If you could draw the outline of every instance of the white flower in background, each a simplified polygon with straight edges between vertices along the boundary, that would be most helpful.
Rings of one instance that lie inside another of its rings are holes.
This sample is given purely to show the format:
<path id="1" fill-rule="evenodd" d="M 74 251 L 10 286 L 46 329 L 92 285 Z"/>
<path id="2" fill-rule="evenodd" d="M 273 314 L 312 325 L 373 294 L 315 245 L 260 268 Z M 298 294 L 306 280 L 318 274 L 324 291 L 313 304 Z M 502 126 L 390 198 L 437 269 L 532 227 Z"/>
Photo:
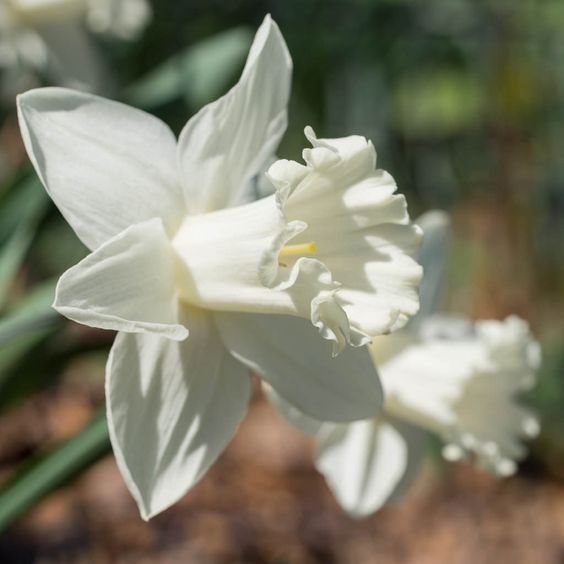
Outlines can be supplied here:
<path id="1" fill-rule="evenodd" d="M 146 0 L 3 0 L 0 4 L 0 49 L 1 93 L 4 98 L 10 98 L 37 83 L 37 76 L 41 76 L 53 83 L 91 91 L 103 91 L 107 78 L 103 64 L 88 36 L 86 27 L 95 32 L 106 33 L 124 39 L 134 39 L 149 21 L 151 14 L 150 7 Z"/>
<path id="2" fill-rule="evenodd" d="M 516 462 L 527 454 L 522 440 L 538 434 L 539 424 L 532 412 L 517 403 L 519 393 L 535 384 L 535 375 L 540 363 L 540 348 L 530 334 L 528 324 L 514 315 L 503 321 L 481 321 L 474 323 L 458 318 L 431 316 L 422 319 L 418 315 L 407 328 L 392 335 L 375 338 L 370 348 L 379 371 L 385 395 L 384 411 L 378 417 L 348 424 L 334 424 L 315 421 L 288 404 L 269 389 L 267 393 L 281 413 L 292 423 L 318 438 L 317 466 L 343 508 L 353 516 L 368 515 L 402 494 L 414 479 L 424 452 L 425 432 L 437 434 L 445 443 L 442 455 L 450 461 L 472 458 L 478 466 L 501 478 L 516 472 Z M 437 302 L 440 274 L 446 248 L 447 217 L 439 212 L 431 212 L 418 220 L 425 234 L 420 256 L 426 271 L 421 290 L 422 314 L 430 314 Z"/>
<path id="3" fill-rule="evenodd" d="M 417 310 L 421 267 L 409 256 L 417 250 L 421 230 L 410 223 L 403 196 L 395 195 L 395 183 L 387 173 L 375 169 L 374 147 L 361 136 L 322 141 L 306 130 L 313 148 L 304 150 L 306 165 L 277 160 L 267 171 L 277 193 L 250 204 L 237 206 L 251 181 L 270 160 L 284 131 L 291 76 L 291 59 L 277 25 L 267 16 L 256 36 L 240 81 L 227 95 L 205 107 L 186 124 L 178 143 L 166 125 L 144 112 L 95 96 L 58 88 L 35 89 L 18 98 L 21 131 L 27 151 L 46 189 L 91 254 L 60 277 L 54 307 L 69 318 L 91 326 L 119 330 L 108 361 L 106 394 L 110 435 L 120 469 L 145 519 L 167 508 L 197 482 L 229 441 L 246 409 L 251 384 L 245 366 L 259 373 L 281 396 L 302 411 L 321 419 L 342 422 L 369 417 L 379 412 L 382 402 L 380 383 L 366 347 L 350 348 L 368 342 L 371 336 L 398 328 Z M 333 344 L 334 360 L 319 333 Z"/>
<path id="4" fill-rule="evenodd" d="M 92 31 L 109 35 L 125 40 L 133 40 L 142 32 L 151 19 L 152 15 L 151 7 L 147 0 L 86 0 L 87 6 L 86 22 L 88 26 Z"/>
<path id="5" fill-rule="evenodd" d="M 516 404 L 518 394 L 535 384 L 535 373 L 540 363 L 540 351 L 537 342 L 532 339 L 527 322 L 515 316 L 511 316 L 503 321 L 479 321 L 473 324 L 468 323 L 468 333 L 463 337 L 448 338 L 451 321 L 444 318 L 430 318 L 424 325 L 420 342 L 409 345 L 385 363 L 381 373 L 386 396 L 386 413 L 418 425 L 441 436 L 446 444 L 442 452 L 447 460 L 456 461 L 472 455 L 479 466 L 499 477 L 512 475 L 516 470 L 515 460 L 523 458 L 526 452 L 521 439 L 536 436 L 539 423 L 530 411 Z M 372 348 L 375 361 L 379 361 L 378 342 Z M 455 320 L 453 330 L 459 332 L 461 322 Z M 432 336 L 436 329 L 439 335 Z"/>

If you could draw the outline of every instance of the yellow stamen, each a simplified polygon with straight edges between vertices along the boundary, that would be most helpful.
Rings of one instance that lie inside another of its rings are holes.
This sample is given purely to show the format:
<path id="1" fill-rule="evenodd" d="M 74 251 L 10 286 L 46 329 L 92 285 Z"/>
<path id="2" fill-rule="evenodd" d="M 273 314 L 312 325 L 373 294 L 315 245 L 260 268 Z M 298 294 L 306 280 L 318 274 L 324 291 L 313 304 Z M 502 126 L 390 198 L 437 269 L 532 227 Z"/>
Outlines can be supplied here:
<path id="1" fill-rule="evenodd" d="M 279 255 L 279 257 L 283 257 L 296 255 L 307 254 L 314 254 L 316 250 L 316 246 L 315 242 L 311 241 L 311 242 L 300 244 L 290 245 L 286 245 L 281 248 Z"/>

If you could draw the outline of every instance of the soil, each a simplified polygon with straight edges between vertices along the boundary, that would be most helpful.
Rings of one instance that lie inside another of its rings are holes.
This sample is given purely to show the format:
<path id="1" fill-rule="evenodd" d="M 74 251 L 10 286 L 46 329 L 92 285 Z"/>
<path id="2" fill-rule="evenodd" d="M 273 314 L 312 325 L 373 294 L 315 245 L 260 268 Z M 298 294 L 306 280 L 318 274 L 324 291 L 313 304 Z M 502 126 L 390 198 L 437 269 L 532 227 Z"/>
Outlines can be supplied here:
<path id="1" fill-rule="evenodd" d="M 282 421 L 260 395 L 255 394 L 250 410 L 232 443 L 200 483 L 176 505 L 147 524 L 142 521 L 110 454 L 69 485 L 51 494 L 0 538 L 0 563 L 96 563 L 174 564 L 273 563 L 355 563 L 455 564 L 554 563 L 564 562 L 564 485 L 537 471 L 526 471 L 500 482 L 466 465 L 441 466 L 429 460 L 412 489 L 397 503 L 362 521 L 349 518 L 337 505 L 312 465 L 312 442 Z M 5 475 L 8 453 L 13 458 L 58 435 L 66 436 L 84 423 L 89 405 L 83 389 L 64 389 L 18 407 L 17 414 L 3 416 L 0 422 L 0 444 L 4 462 L 2 469 Z"/>

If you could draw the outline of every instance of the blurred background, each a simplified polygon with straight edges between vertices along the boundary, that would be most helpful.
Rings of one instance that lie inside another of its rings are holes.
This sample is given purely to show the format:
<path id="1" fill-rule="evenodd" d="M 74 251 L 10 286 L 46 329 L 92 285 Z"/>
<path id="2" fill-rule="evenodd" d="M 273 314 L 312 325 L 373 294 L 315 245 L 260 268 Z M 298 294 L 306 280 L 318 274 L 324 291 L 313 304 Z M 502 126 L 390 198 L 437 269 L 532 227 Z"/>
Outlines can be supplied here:
<path id="1" fill-rule="evenodd" d="M 564 557 L 564 133 L 564 4 L 559 0 L 278 0 L 264 1 L 130 0 L 68 1 L 63 16 L 32 15 L 11 0 L 0 2 L 0 563 L 131 562 L 421 563 L 562 562 Z M 360 522 L 348 518 L 339 508 L 313 467 L 311 442 L 282 422 L 256 391 L 249 413 L 233 442 L 201 483 L 178 504 L 148 524 L 141 520 L 111 456 L 103 412 L 103 369 L 113 334 L 73 324 L 49 309 L 57 276 L 87 253 L 45 194 L 29 165 L 20 139 L 14 107 L 16 93 L 36 85 L 75 85 L 121 100 L 160 116 L 177 132 L 200 107 L 227 91 L 239 76 L 255 30 L 268 11 L 279 24 L 293 57 L 295 70 L 288 130 L 278 154 L 299 160 L 308 123 L 323 137 L 363 134 L 375 142 L 380 166 L 392 173 L 409 202 L 412 217 L 436 207 L 452 213 L 453 235 L 442 309 L 476 318 L 498 318 L 515 313 L 527 319 L 542 345 L 544 360 L 538 386 L 525 398 L 540 414 L 543 430 L 517 476 L 500 482 L 468 466 L 443 464 L 433 448 L 414 488 L 399 502 Z"/>

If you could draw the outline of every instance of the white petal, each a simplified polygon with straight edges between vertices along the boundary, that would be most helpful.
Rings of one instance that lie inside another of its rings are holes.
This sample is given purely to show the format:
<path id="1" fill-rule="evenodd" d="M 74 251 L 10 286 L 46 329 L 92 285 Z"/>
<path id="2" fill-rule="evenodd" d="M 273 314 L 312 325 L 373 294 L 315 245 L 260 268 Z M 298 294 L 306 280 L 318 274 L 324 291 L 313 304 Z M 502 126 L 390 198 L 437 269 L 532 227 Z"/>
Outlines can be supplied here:
<path id="1" fill-rule="evenodd" d="M 263 391 L 270 402 L 284 419 L 293 426 L 305 433 L 315 436 L 326 423 L 307 415 L 300 410 L 277 393 L 267 382 L 263 381 L 262 386 Z"/>
<path id="2" fill-rule="evenodd" d="M 448 214 L 438 210 L 433 210 L 422 215 L 415 222 L 423 231 L 423 240 L 417 256 L 417 260 L 423 268 L 424 274 L 419 290 L 420 300 L 420 309 L 410 326 L 419 327 L 422 321 L 437 311 L 439 305 L 445 268 L 448 256 L 449 247 L 450 225 Z"/>
<path id="3" fill-rule="evenodd" d="M 351 515 L 357 517 L 365 516 L 376 511 L 392 498 L 397 498 L 405 491 L 415 477 L 423 453 L 424 433 L 417 428 L 391 421 L 375 419 L 351 423 L 347 425 L 334 425 L 323 429 L 318 447 L 316 467 L 322 473 L 340 505 Z"/>
<path id="4" fill-rule="evenodd" d="M 169 233 L 176 228 L 183 213 L 183 201 L 177 181 L 176 147 L 174 136 L 168 127 L 159 120 L 143 112 L 119 103 L 95 96 L 61 88 L 44 88 L 30 91 L 18 97 L 18 109 L 21 132 L 28 154 L 49 194 L 79 237 L 92 250 L 129 226 L 153 217 L 162 217 Z"/>
<path id="5" fill-rule="evenodd" d="M 225 96 L 205 107 L 189 121 L 181 134 L 179 142 L 179 154 L 187 204 L 192 212 L 205 212 L 227 207 L 239 201 L 246 184 L 263 166 L 274 153 L 286 127 L 286 107 L 289 99 L 292 64 L 286 45 L 277 25 L 267 16 L 257 33 L 240 80 Z"/>
<path id="6" fill-rule="evenodd" d="M 259 374 L 286 400 L 305 413 L 319 420 L 341 422 L 355 420 L 377 415 L 381 411 L 383 399 L 380 382 L 366 347 L 355 349 L 348 347 L 337 358 L 331 358 L 330 344 L 321 339 L 310 323 L 299 318 L 277 315 L 215 313 L 215 318 L 224 343 L 233 355 Z"/>
<path id="7" fill-rule="evenodd" d="M 186 338 L 188 332 L 177 320 L 177 298 L 174 286 L 174 257 L 172 249 L 160 219 L 154 219 L 130 227 L 100 247 L 62 275 L 58 283 L 53 307 L 63 315 L 80 323 L 91 326 L 128 332 L 150 332 L 178 340 Z"/>
<path id="8" fill-rule="evenodd" d="M 387 412 L 433 431 L 438 431 L 454 423 L 455 417 L 453 407 L 463 394 L 467 381 L 471 378 L 473 369 L 480 356 L 479 346 L 469 340 L 455 341 L 449 342 L 438 340 L 424 343 L 409 341 L 396 354 L 379 365 L 386 395 L 386 408 Z M 375 352 L 376 361 L 383 361 L 378 352 Z"/>
<path id="9" fill-rule="evenodd" d="M 422 429 L 387 416 L 346 424 L 337 424 L 325 422 L 310 417 L 285 400 L 268 384 L 262 384 L 265 394 L 281 416 L 289 423 L 305 433 L 317 436 L 318 440 L 316 466 L 325 476 L 337 499 L 344 509 L 354 516 L 363 516 L 374 512 L 387 502 L 400 498 L 416 477 L 424 451 L 426 435 Z"/>
<path id="10" fill-rule="evenodd" d="M 150 335 L 138 335 L 118 334 L 108 361 L 106 389 L 109 431 L 118 465 L 131 492 L 138 504 L 143 518 L 148 519 L 173 504 L 196 484 L 229 442 L 246 410 L 250 391 L 250 380 L 244 368 L 225 351 L 208 315 L 201 311 L 191 309 L 186 320 L 190 330 L 190 338 L 181 343 Z"/>

